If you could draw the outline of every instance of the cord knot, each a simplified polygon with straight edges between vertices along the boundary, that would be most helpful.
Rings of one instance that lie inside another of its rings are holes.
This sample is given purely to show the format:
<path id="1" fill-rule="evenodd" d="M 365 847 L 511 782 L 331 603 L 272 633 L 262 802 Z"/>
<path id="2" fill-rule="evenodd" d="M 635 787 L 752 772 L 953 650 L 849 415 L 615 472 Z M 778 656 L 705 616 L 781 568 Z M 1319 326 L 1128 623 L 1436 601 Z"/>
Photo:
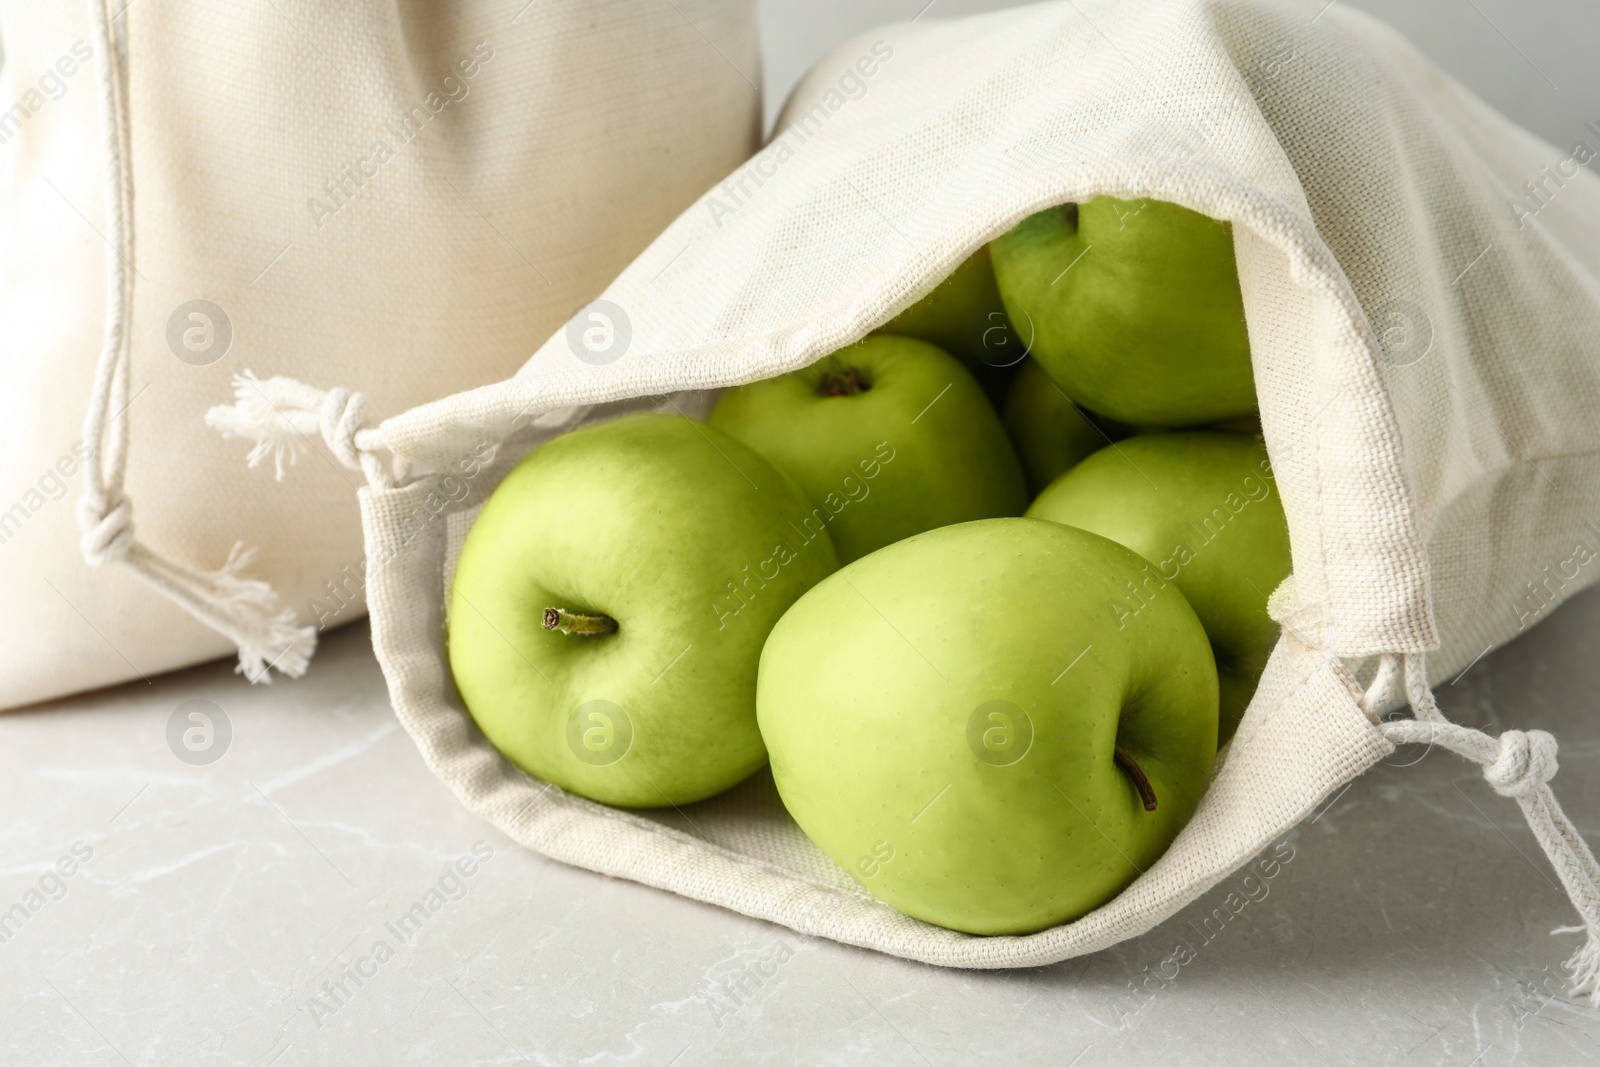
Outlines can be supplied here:
<path id="1" fill-rule="evenodd" d="M 1506 730 L 1499 737 L 1499 751 L 1494 761 L 1484 767 L 1483 776 L 1499 795 L 1514 798 L 1524 798 L 1553 778 L 1557 771 L 1557 743 L 1550 733 L 1540 730 Z"/>
<path id="2" fill-rule="evenodd" d="M 354 470 L 362 470 L 362 454 L 356 443 L 356 434 L 365 427 L 367 399 L 364 394 L 341 387 L 335 387 L 326 391 L 318 410 L 319 427 L 322 436 L 341 463 Z"/>
<path id="3" fill-rule="evenodd" d="M 100 566 L 121 561 L 126 557 L 133 542 L 132 507 L 125 498 L 106 498 L 94 499 L 86 496 L 79 499 L 77 506 L 77 517 L 82 534 L 80 545 L 85 560 L 92 566 Z"/>

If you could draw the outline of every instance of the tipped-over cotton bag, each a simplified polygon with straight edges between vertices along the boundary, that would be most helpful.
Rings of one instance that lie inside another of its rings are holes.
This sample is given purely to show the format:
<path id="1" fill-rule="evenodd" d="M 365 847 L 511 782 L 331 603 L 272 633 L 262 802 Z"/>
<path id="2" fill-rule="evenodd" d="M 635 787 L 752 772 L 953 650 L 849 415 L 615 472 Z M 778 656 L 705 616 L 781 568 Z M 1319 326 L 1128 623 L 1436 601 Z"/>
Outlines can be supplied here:
<path id="1" fill-rule="evenodd" d="M 348 460 L 363 410 L 394 411 L 505 377 L 702 192 L 758 146 L 760 112 L 754 6 L 749 0 L 643 4 L 626 0 L 460 0 L 408 4 L 69 0 L 0 0 L 5 59 L 0 100 L 0 402 L 0 601 L 0 708 L 156 673 L 238 649 L 251 678 L 303 671 L 316 631 L 360 616 L 362 539 Z M 264 374 L 361 383 L 365 400 L 343 395 L 317 411 L 280 461 L 300 456 L 293 487 L 276 486 L 271 462 L 245 474 L 202 421 L 245 366 Z"/>
<path id="2" fill-rule="evenodd" d="M 1521 631 L 1599 573 L 1600 438 L 1600 185 L 1588 172 L 1590 146 L 1548 146 L 1491 112 L 1379 23 L 1339 6 L 1263 0 L 1072 0 L 954 22 L 894 26 L 841 48 L 811 74 L 769 146 L 679 217 L 578 319 L 549 339 L 514 378 L 392 416 L 357 440 L 374 465 L 386 450 L 413 475 L 362 489 L 373 637 L 398 715 L 435 771 L 468 805 L 522 844 L 568 863 L 646 883 L 814 934 L 934 964 L 983 968 L 1038 966 L 1107 947 L 1171 916 L 1400 744 L 1436 744 L 1482 764 L 1489 784 L 1521 806 L 1580 914 L 1589 938 L 1571 962 L 1579 990 L 1596 988 L 1600 869 L 1551 795 L 1556 743 L 1540 730 L 1491 736 L 1446 722 L 1428 687 Z M 794 370 L 878 326 L 930 289 L 971 252 L 1040 208 L 1100 195 L 1169 200 L 1233 223 L 1265 436 L 1293 539 L 1293 577 L 1271 597 L 1283 635 L 1258 690 L 1193 819 L 1162 858 L 1110 902 L 1076 921 L 1027 936 L 973 937 L 915 921 L 874 900 L 803 838 L 762 775 L 683 815 L 614 811 L 526 777 L 486 743 L 457 699 L 443 649 L 444 608 L 454 557 L 483 499 L 525 451 L 574 426 L 642 407 L 701 413 L 716 389 Z M 1384 719 L 1403 691 L 1415 718 Z M 274 383 L 284 404 L 302 385 Z"/>

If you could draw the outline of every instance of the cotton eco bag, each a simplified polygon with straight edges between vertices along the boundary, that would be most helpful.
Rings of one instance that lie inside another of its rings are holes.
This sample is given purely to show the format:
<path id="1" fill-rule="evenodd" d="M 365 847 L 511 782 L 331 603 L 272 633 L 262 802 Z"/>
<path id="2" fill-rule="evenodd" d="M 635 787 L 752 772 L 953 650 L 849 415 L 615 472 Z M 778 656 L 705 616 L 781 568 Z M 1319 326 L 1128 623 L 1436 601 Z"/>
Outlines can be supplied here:
<path id="1" fill-rule="evenodd" d="M 1593 578 L 1600 492 L 1600 186 L 1587 172 L 1590 146 L 1552 147 L 1522 132 L 1449 81 L 1382 25 L 1341 7 L 1248 0 L 1073 0 L 956 22 L 893 26 L 839 50 L 810 76 L 769 146 L 679 217 L 583 314 L 548 340 L 514 378 L 390 417 L 362 440 L 428 475 L 362 489 L 374 641 L 398 715 L 435 771 L 469 806 L 526 846 L 566 862 L 673 891 L 820 936 L 940 965 L 986 968 L 1035 966 L 1102 949 L 1168 918 L 1401 743 L 1439 744 L 1481 764 L 1492 787 L 1519 803 L 1583 919 L 1589 940 L 1571 962 L 1580 990 L 1595 989 L 1600 870 L 1551 795 L 1556 743 L 1540 730 L 1491 736 L 1446 722 L 1428 686 L 1518 633 Z M 929 290 L 975 249 L 1038 209 L 1102 195 L 1168 200 L 1232 222 L 1267 445 L 1291 530 L 1294 575 L 1271 599 L 1283 636 L 1194 819 L 1164 855 L 1115 899 L 1077 921 L 1025 937 L 974 937 L 916 922 L 875 901 L 803 838 L 762 775 L 686 814 L 614 811 L 528 778 L 485 742 L 458 701 L 443 651 L 444 609 L 454 558 L 482 500 L 525 451 L 578 425 L 644 407 L 701 414 L 719 388 L 791 371 L 867 333 Z M 1415 718 L 1384 720 L 1403 688 Z M 274 383 L 283 403 L 304 386 Z"/>
<path id="2" fill-rule="evenodd" d="M 5 57 L 0 105 L 0 426 L 0 601 L 0 708 L 151 674 L 239 649 L 251 678 L 302 671 L 317 631 L 362 613 L 361 542 L 349 437 L 318 432 L 359 423 L 361 402 L 389 412 L 504 377 L 704 190 L 754 150 L 760 117 L 754 11 L 748 0 L 640 4 L 616 0 L 462 0 L 410 4 L 65 0 L 0 0 Z M 274 485 L 274 463 L 241 474 L 238 443 L 219 451 L 202 415 L 230 398 L 232 377 L 240 370 L 362 384 L 364 402 L 347 396 L 316 412 L 278 460 L 301 459 L 293 487 Z"/>

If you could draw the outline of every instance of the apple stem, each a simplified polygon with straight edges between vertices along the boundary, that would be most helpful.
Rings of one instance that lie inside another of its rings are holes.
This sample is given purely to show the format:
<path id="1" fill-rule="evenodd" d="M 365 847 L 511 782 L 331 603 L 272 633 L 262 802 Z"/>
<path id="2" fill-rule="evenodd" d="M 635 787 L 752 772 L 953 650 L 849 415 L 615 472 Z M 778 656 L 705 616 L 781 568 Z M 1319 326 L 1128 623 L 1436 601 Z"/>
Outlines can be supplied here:
<path id="1" fill-rule="evenodd" d="M 1155 811 L 1157 807 L 1157 798 L 1151 783 L 1143 770 L 1132 756 L 1120 746 L 1115 746 L 1114 751 L 1114 760 L 1133 780 L 1146 811 Z"/>
<path id="2" fill-rule="evenodd" d="M 826 397 L 851 396 L 866 391 L 870 388 L 870 384 L 858 368 L 848 367 L 841 370 L 831 370 L 824 373 L 818 384 L 818 393 Z"/>
<path id="3" fill-rule="evenodd" d="M 615 619 L 603 614 L 588 614 L 569 611 L 557 608 L 548 608 L 543 613 L 543 627 L 547 630 L 558 630 L 564 634 L 575 634 L 583 636 L 602 636 L 617 633 L 618 625 Z"/>

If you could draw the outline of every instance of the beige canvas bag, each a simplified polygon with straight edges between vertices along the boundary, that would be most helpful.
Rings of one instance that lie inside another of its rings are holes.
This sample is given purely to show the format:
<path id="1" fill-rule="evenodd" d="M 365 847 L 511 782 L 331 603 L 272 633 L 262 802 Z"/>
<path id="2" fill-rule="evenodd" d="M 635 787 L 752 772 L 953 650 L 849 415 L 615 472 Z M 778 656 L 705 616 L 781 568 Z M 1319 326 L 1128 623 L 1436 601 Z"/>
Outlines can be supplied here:
<path id="1" fill-rule="evenodd" d="M 759 69 L 753 2 L 728 0 L 472 0 L 411 4 L 67 0 L 0 0 L 5 49 L 0 114 L 0 516 L 0 708 L 152 674 L 240 649 L 242 670 L 300 673 L 319 629 L 360 617 L 362 540 L 346 437 L 318 431 L 360 421 L 361 400 L 326 407 L 283 457 L 301 456 L 292 488 L 275 485 L 273 463 L 245 473 L 202 422 L 206 410 L 229 400 L 238 371 L 361 383 L 369 411 L 394 411 L 505 377 L 708 186 L 750 155 L 760 133 Z"/>
<path id="2" fill-rule="evenodd" d="M 990 968 L 1042 965 L 1103 948 L 1152 928 L 1250 858 L 1340 786 L 1402 744 L 1436 744 L 1479 763 L 1493 788 L 1518 802 L 1579 912 L 1587 938 L 1570 963 L 1580 991 L 1596 989 L 1600 869 L 1550 793 L 1556 743 L 1540 730 L 1491 736 L 1446 722 L 1428 687 L 1518 633 L 1595 576 L 1600 477 L 1600 200 L 1588 146 L 1550 146 L 1522 132 L 1453 84 L 1383 25 L 1342 7 L 1249 0 L 1073 0 L 955 22 L 893 26 L 843 47 L 813 72 L 769 147 L 687 209 L 581 316 L 549 339 L 514 378 L 391 416 L 356 436 L 362 460 L 391 456 L 410 466 L 410 480 L 379 478 L 362 491 L 374 642 L 399 716 L 433 769 L 475 811 L 538 852 L 836 940 L 939 965 Z M 974 249 L 1037 209 L 1105 194 L 1166 199 L 1233 222 L 1266 439 L 1290 525 L 1294 575 L 1271 599 L 1284 632 L 1259 689 L 1194 818 L 1162 858 L 1111 902 L 1074 922 L 1024 937 L 972 937 L 921 923 L 876 902 L 802 836 L 762 775 L 684 814 L 613 811 L 528 778 L 486 743 L 456 698 L 443 648 L 444 604 L 456 552 L 485 495 L 528 448 L 583 423 L 642 407 L 701 413 L 719 388 L 796 369 L 880 324 L 928 290 Z M 270 386 L 280 403 L 315 409 L 318 391 L 282 380 Z M 283 431 L 262 419 L 254 434 L 270 448 Z M 1404 693 L 1415 718 L 1384 719 Z"/>

